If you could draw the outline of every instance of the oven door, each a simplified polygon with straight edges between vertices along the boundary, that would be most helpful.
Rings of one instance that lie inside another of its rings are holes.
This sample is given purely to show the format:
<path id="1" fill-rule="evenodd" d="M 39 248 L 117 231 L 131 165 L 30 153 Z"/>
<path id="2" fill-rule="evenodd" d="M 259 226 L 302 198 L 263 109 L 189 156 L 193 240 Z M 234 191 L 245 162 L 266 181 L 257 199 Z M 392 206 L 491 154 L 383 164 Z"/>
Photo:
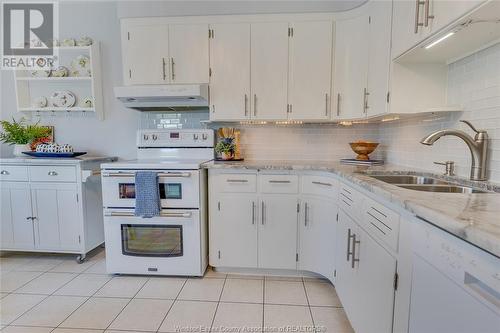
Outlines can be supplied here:
<path id="1" fill-rule="evenodd" d="M 159 189 L 162 208 L 199 208 L 199 170 L 183 171 L 158 171 Z M 133 170 L 102 170 L 103 203 L 104 207 L 113 208 L 135 208 L 135 174 Z"/>
<path id="2" fill-rule="evenodd" d="M 201 259 L 201 230 L 198 210 L 162 210 L 161 216 L 150 218 L 135 217 L 132 209 L 105 209 L 104 215 L 106 250 L 106 264 L 108 273 L 115 274 L 142 274 L 202 276 Z"/>

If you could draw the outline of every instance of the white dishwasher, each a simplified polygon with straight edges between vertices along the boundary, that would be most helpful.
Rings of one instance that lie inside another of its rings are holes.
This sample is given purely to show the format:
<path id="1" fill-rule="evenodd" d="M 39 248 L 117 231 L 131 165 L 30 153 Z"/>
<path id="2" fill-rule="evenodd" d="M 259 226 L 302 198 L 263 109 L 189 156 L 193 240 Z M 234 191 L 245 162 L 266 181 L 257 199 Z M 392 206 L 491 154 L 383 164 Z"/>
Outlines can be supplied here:
<path id="1" fill-rule="evenodd" d="M 500 333 L 500 259 L 465 242 L 450 234 L 430 225 L 425 222 L 413 224 L 413 267 L 410 309 L 409 332 L 414 333 Z"/>

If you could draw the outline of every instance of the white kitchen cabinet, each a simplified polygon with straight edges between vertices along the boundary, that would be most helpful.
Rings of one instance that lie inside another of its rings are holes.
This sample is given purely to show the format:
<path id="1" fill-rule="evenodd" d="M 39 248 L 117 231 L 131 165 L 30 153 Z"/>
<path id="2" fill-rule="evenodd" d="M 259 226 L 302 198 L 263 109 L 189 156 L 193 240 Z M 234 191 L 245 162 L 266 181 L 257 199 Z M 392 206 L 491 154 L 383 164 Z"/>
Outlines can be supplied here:
<path id="1" fill-rule="evenodd" d="M 77 189 L 76 184 L 67 184 L 33 183 L 31 186 L 32 199 L 34 216 L 35 236 L 35 243 L 37 248 L 43 250 L 78 250 L 81 240 L 80 219 L 78 205 L 79 199 L 77 195 Z"/>
<path id="2" fill-rule="evenodd" d="M 290 37 L 289 60 L 289 76 L 288 80 L 289 92 L 289 118 L 296 120 L 327 120 L 330 116 L 331 84 L 333 41 L 333 25 L 331 21 L 308 21 L 304 22 L 295 22 L 291 24 Z"/>
<path id="3" fill-rule="evenodd" d="M 211 72 L 210 83 L 210 119 L 215 121 L 226 120 L 244 120 L 250 117 L 250 31 L 250 23 L 222 23 L 209 26 L 214 35 L 210 39 L 210 68 Z"/>
<path id="4" fill-rule="evenodd" d="M 334 107 L 333 118 L 338 119 L 350 119 L 361 118 L 366 116 L 365 100 L 367 96 L 367 84 L 369 53 L 369 18 L 366 14 L 353 18 L 337 21 L 335 31 L 335 56 L 333 94 L 335 109 Z"/>
<path id="5" fill-rule="evenodd" d="M 0 210 L 1 223 L 0 227 L 2 248 L 7 248 L 28 250 L 34 248 L 34 239 L 32 219 L 33 215 L 31 207 L 31 200 L 29 183 L 25 182 L 1 182 L 1 212 Z"/>
<path id="6" fill-rule="evenodd" d="M 124 64 L 124 80 L 126 85 L 153 84 L 167 84 L 170 80 L 169 51 L 169 44 L 168 40 L 169 34 L 169 28 L 167 24 L 149 24 L 151 25 L 126 26 L 125 36 L 122 39 L 123 60 Z"/>
<path id="7" fill-rule="evenodd" d="M 256 268 L 258 264 L 257 237 L 258 230 L 257 223 L 257 210 L 258 200 L 256 194 L 244 193 L 219 193 L 212 202 L 211 229 L 214 244 L 215 248 L 210 252 L 215 254 L 216 258 L 211 258 L 211 264 L 215 266 L 233 267 Z"/>
<path id="8" fill-rule="evenodd" d="M 263 22 L 263 23 L 251 23 L 251 92 L 252 96 L 250 101 L 252 117 L 259 120 L 283 120 L 287 119 L 287 108 L 288 52 L 288 22 Z"/>
<path id="9" fill-rule="evenodd" d="M 302 196 L 302 202 L 301 213 L 299 224 L 299 269 L 302 270 L 318 273 L 331 280 L 333 279 L 335 267 L 335 243 L 337 206 L 334 201 L 312 196 Z"/>
<path id="10" fill-rule="evenodd" d="M 170 69 L 170 82 L 178 84 L 205 83 L 209 83 L 209 51 L 208 24 L 171 24 L 168 29 L 169 33 Z"/>

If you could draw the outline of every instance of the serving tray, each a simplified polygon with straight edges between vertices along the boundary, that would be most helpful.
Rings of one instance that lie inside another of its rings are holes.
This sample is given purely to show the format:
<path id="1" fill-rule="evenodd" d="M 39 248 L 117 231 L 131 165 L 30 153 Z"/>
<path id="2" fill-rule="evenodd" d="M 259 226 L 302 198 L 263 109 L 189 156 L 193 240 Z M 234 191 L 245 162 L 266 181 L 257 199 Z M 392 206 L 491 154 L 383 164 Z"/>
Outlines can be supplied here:
<path id="1" fill-rule="evenodd" d="M 77 152 L 61 153 L 43 152 L 38 152 L 28 151 L 22 153 L 33 157 L 48 158 L 71 158 L 87 154 L 87 152 Z"/>

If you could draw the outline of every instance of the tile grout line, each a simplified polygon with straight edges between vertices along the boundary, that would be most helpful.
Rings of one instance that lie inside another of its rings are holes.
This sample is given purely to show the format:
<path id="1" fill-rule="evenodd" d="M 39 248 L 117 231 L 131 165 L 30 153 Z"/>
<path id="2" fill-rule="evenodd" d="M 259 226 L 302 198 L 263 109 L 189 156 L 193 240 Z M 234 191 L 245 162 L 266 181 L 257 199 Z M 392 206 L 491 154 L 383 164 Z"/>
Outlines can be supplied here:
<path id="1" fill-rule="evenodd" d="M 179 296 L 187 282 L 188 278 L 186 278 L 183 284 L 177 294 L 175 298 L 167 311 L 160 324 L 156 332 L 159 332 L 160 329 L 168 315 L 172 309 L 174 305 L 177 301 Z"/>
<path id="2" fill-rule="evenodd" d="M 265 295 L 266 283 L 266 279 L 264 276 L 263 283 L 263 294 L 262 309 L 262 313 L 261 328 L 261 332 L 264 333 L 265 323 Z"/>
<path id="3" fill-rule="evenodd" d="M 212 333 L 212 329 L 214 324 L 217 313 L 220 303 L 225 286 L 225 285 L 228 278 L 226 273 L 226 275 L 223 284 L 216 307 L 212 320 L 212 321 L 210 325 L 209 333 Z"/>
<path id="4" fill-rule="evenodd" d="M 314 318 L 313 316 L 311 307 L 307 291 L 306 284 L 304 278 L 302 278 L 302 282 L 306 298 L 307 303 L 310 316 L 313 326 L 314 332 L 316 332 L 316 330 Z"/>

